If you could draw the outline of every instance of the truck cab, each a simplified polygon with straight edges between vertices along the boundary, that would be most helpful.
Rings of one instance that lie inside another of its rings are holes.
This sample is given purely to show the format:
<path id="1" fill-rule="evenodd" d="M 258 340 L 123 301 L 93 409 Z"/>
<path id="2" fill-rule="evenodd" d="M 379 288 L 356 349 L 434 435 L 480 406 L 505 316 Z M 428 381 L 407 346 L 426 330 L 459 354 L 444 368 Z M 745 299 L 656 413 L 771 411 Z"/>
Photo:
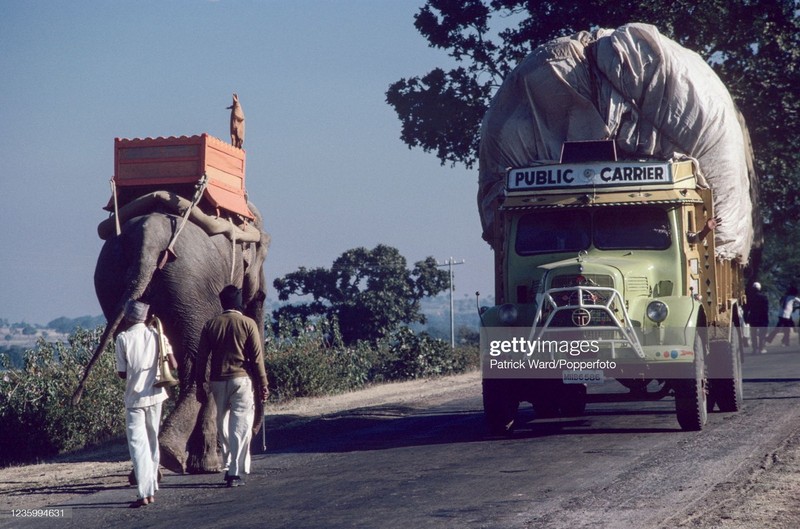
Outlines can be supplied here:
<path id="1" fill-rule="evenodd" d="M 694 159 L 616 161 L 577 157 L 566 161 L 508 169 L 500 215 L 495 279 L 497 305 L 481 312 L 484 409 L 489 428 L 496 433 L 511 431 L 519 402 L 531 401 L 538 415 L 575 415 L 583 413 L 587 400 L 602 400 L 600 391 L 615 381 L 625 390 L 605 399 L 639 400 L 675 397 L 677 421 L 684 430 L 700 430 L 715 403 L 723 411 L 737 411 L 741 401 L 740 334 L 738 308 L 742 277 L 737 263 L 715 259 L 713 198 Z"/>

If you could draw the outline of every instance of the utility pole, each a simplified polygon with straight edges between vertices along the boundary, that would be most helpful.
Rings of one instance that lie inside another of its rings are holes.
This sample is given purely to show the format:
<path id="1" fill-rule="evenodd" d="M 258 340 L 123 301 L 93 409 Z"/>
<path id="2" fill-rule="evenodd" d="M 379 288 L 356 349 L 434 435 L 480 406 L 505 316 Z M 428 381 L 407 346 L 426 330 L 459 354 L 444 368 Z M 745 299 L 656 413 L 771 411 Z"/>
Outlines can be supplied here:
<path id="1" fill-rule="evenodd" d="M 454 261 L 453 257 L 449 257 L 451 258 L 443 263 L 437 263 L 438 267 L 448 266 L 449 270 L 450 310 L 450 320 L 451 348 L 455 348 L 454 318 L 454 304 L 453 293 L 454 289 L 453 276 L 453 266 L 456 265 L 464 264 L 465 260 L 457 261 L 459 262 Z"/>

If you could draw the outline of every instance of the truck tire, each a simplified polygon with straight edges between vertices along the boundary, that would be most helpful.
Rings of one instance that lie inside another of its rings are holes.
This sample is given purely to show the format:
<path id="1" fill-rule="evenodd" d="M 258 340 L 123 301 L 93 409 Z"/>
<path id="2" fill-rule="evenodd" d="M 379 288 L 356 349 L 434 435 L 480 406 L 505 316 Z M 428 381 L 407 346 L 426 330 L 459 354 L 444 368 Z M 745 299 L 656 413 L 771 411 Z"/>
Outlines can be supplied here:
<path id="1" fill-rule="evenodd" d="M 495 435 L 508 435 L 513 432 L 515 419 L 519 403 L 516 388 L 513 380 L 495 379 L 484 379 L 482 384 L 483 388 L 483 397 L 484 415 L 490 434 Z"/>
<path id="2" fill-rule="evenodd" d="M 733 328 L 731 342 L 725 341 L 715 341 L 710 343 L 708 364 L 709 380 L 708 410 L 712 412 L 715 403 L 720 412 L 737 412 L 741 409 L 743 398 L 741 355 L 741 342 L 738 328 Z"/>
<path id="3" fill-rule="evenodd" d="M 686 431 L 701 431 L 707 420 L 707 402 L 705 368 L 705 348 L 698 329 L 695 337 L 694 348 L 695 355 L 694 366 L 694 378 L 677 379 L 673 381 L 675 396 L 676 414 L 678 422 L 682 429 Z"/>

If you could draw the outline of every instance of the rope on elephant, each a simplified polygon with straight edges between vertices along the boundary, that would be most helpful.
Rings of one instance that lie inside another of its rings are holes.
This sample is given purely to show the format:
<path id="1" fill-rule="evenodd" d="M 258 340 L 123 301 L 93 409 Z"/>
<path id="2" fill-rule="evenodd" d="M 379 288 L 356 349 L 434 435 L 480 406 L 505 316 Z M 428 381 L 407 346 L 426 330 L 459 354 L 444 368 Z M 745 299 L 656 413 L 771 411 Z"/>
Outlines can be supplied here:
<path id="1" fill-rule="evenodd" d="M 232 251 L 231 262 L 230 283 L 234 283 L 234 277 L 236 258 L 236 233 L 234 229 L 235 227 L 233 223 L 232 219 L 229 218 L 231 229 L 232 236 L 231 241 L 232 241 L 231 250 Z"/>
<path id="2" fill-rule="evenodd" d="M 235 225 L 232 219 L 225 219 L 208 215 L 197 206 L 192 206 L 189 200 L 174 193 L 162 190 L 149 193 L 137 198 L 119 209 L 118 215 L 113 215 L 101 222 L 97 229 L 100 239 L 106 240 L 114 236 L 117 217 L 122 225 L 132 218 L 153 212 L 156 208 L 161 207 L 178 215 L 188 210 L 190 211 L 189 220 L 200 227 L 210 236 L 221 234 L 233 241 L 257 243 L 261 241 L 262 233 L 258 228 L 251 224 Z"/>
<path id="3" fill-rule="evenodd" d="M 164 253 L 163 258 L 158 268 L 162 268 L 166 263 L 168 258 L 175 258 L 174 245 L 178 237 L 185 226 L 191 212 L 191 209 L 197 206 L 208 184 L 208 176 L 204 173 L 202 177 L 196 186 L 196 190 L 190 205 L 181 215 L 181 222 L 177 229 L 172 236 Z"/>
<path id="4" fill-rule="evenodd" d="M 112 194 L 114 210 L 115 225 L 115 229 L 116 235 L 121 235 L 121 228 L 119 220 L 118 210 L 119 210 L 118 204 L 118 200 L 116 184 L 114 178 L 110 178 L 110 183 Z"/>

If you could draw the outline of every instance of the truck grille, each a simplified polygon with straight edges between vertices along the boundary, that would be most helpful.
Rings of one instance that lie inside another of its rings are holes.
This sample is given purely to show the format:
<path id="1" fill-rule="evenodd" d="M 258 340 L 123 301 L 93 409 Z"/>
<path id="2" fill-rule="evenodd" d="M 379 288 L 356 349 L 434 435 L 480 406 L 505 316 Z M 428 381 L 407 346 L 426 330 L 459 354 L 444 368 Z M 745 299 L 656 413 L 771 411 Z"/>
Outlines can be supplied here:
<path id="1" fill-rule="evenodd" d="M 588 309 L 590 320 L 588 324 L 582 327 L 616 326 L 617 322 L 609 315 L 607 311 L 600 309 Z M 562 310 L 555 314 L 549 326 L 562 328 L 573 327 L 579 327 L 573 320 L 572 310 Z"/>
<path id="2" fill-rule="evenodd" d="M 551 288 L 561 288 L 582 285 L 593 285 L 603 287 L 614 287 L 613 277 L 607 275 L 591 274 L 581 274 L 579 275 L 566 275 L 554 277 L 551 283 Z"/>
<path id="3" fill-rule="evenodd" d="M 588 274 L 568 275 L 554 277 L 551 282 L 551 289 L 562 289 L 558 291 L 552 291 L 552 299 L 556 306 L 544 307 L 543 315 L 546 322 L 552 313 L 553 317 L 548 326 L 561 328 L 582 327 L 598 327 L 615 326 L 619 324 L 608 310 L 590 307 L 599 305 L 610 308 L 612 312 L 616 312 L 616 302 L 612 301 L 615 295 L 613 290 L 614 284 L 613 278 L 609 275 Z M 577 324 L 573 308 L 585 307 L 584 318 L 588 315 L 588 323 L 582 324 Z M 591 287 L 601 287 L 596 289 Z"/>

